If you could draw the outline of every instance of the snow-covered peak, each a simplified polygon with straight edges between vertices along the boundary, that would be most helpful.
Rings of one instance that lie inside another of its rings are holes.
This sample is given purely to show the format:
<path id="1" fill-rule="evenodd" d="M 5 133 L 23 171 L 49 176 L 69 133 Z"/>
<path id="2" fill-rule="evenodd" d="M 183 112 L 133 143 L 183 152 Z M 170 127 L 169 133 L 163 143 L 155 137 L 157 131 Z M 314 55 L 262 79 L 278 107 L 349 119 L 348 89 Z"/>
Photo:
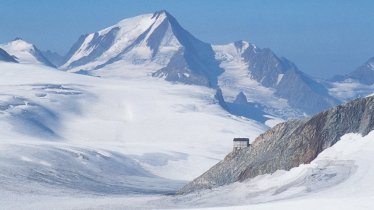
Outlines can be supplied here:
<path id="1" fill-rule="evenodd" d="M 150 63 L 150 61 L 160 65 L 159 68 L 165 66 L 172 56 L 181 46 L 180 42 L 174 33 L 173 27 L 180 27 L 178 24 L 170 14 L 165 11 L 159 11 L 159 12 L 141 15 L 123 20 L 114 25 L 94 33 L 83 36 L 73 47 L 67 58 L 66 63 L 60 67 L 63 69 L 69 69 L 73 71 L 82 69 L 89 70 L 97 69 L 120 60 L 125 61 L 129 64 L 134 64 L 136 65 Z"/>
<path id="2" fill-rule="evenodd" d="M 42 54 L 39 49 L 32 44 L 20 38 L 17 38 L 12 41 L 4 44 L 0 44 L 0 48 L 2 48 L 6 51 L 11 55 L 15 56 L 16 60 L 20 63 L 31 64 L 40 64 L 49 66 L 53 67 L 53 66 Z"/>
<path id="3" fill-rule="evenodd" d="M 7 45 L 9 49 L 10 48 L 14 50 L 23 51 L 28 51 L 34 48 L 34 45 L 20 38 L 17 38 L 12 41 L 6 44 L 6 47 Z"/>

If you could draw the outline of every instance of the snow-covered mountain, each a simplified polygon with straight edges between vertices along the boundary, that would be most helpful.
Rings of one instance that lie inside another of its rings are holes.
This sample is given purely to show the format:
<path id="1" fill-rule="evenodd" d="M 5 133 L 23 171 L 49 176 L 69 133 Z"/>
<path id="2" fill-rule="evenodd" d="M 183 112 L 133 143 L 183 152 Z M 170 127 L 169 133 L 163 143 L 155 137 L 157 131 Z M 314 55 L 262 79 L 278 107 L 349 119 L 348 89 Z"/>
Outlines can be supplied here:
<path id="1" fill-rule="evenodd" d="M 217 45 L 213 46 L 216 53 L 216 57 L 224 71 L 219 77 L 219 86 L 227 99 L 233 101 L 238 94 L 242 92 L 253 101 L 254 100 L 261 98 L 258 102 L 263 101 L 267 102 L 263 104 L 274 104 L 275 107 L 280 105 L 279 98 L 287 100 L 287 104 L 294 108 L 301 110 L 309 114 L 318 112 L 339 103 L 339 101 L 330 96 L 327 89 L 321 83 L 302 72 L 291 62 L 285 58 L 280 58 L 267 48 L 263 49 L 259 48 L 254 45 L 244 41 L 239 41 L 225 45 Z M 286 107 L 284 104 L 281 109 Z"/>
<path id="2" fill-rule="evenodd" d="M 97 70 L 115 63 L 127 69 L 133 69 L 142 73 L 152 73 L 156 76 L 162 76 L 171 81 L 178 81 L 186 83 L 204 85 L 213 87 L 217 85 L 217 75 L 223 71 L 218 67 L 218 63 L 214 58 L 214 53 L 210 45 L 202 42 L 183 29 L 171 15 L 165 11 L 160 11 L 153 14 L 148 14 L 122 20 L 115 25 L 94 33 L 82 36 L 77 41 L 67 55 L 67 61 L 60 68 L 74 72 L 81 70 Z M 124 71 L 109 74 L 120 76 L 124 75 Z M 109 72 L 99 73 L 93 72 L 93 74 L 107 74 Z"/>
<path id="3" fill-rule="evenodd" d="M 346 75 L 337 75 L 325 83 L 325 86 L 329 89 L 330 95 L 334 96 L 334 97 L 344 101 L 351 100 L 359 97 L 363 97 L 372 94 L 374 91 L 374 57 L 372 57 L 363 64 L 350 73 Z"/>
<path id="4" fill-rule="evenodd" d="M 261 106 L 260 110 L 265 109 L 267 114 L 284 117 L 299 116 L 303 113 L 312 114 L 337 104 L 338 101 L 329 95 L 327 89 L 317 81 L 298 70 L 294 64 L 286 59 L 277 57 L 270 49 L 262 49 L 243 41 L 222 45 L 212 45 L 201 41 L 182 28 L 173 16 L 164 10 L 151 14 L 147 14 L 125 19 L 112 26 L 97 32 L 81 36 L 66 56 L 66 61 L 60 68 L 68 71 L 103 76 L 131 77 L 141 75 L 150 75 L 163 78 L 169 81 L 205 86 L 222 89 L 223 97 L 228 104 L 234 102 L 237 95 L 241 93 L 247 97 L 250 105 L 241 106 L 241 113 L 251 113 L 247 109 L 253 110 L 253 103 Z"/>
<path id="5" fill-rule="evenodd" d="M 303 73 L 289 60 L 277 56 L 269 49 L 262 49 L 243 40 L 223 45 L 213 45 L 200 41 L 180 26 L 168 12 L 161 11 L 123 20 L 115 25 L 95 33 L 82 36 L 65 57 L 49 52 L 42 52 L 31 44 L 19 39 L 0 46 L 0 55 L 17 62 L 0 62 L 0 201 L 2 209 L 158 209 L 244 205 L 241 209 L 273 209 L 276 201 L 285 209 L 318 208 L 371 209 L 374 192 L 374 165 L 372 160 L 374 156 L 374 119 L 371 114 L 374 110 L 374 96 L 356 100 L 305 119 L 293 120 L 273 126 L 285 119 L 315 112 L 338 103 L 357 95 L 360 86 L 374 92 L 374 85 L 365 84 L 351 78 L 331 83 L 316 80 Z M 195 181 L 190 191 L 205 189 L 198 193 L 168 196 L 217 163 L 222 166 L 223 172 L 214 167 Z M 232 139 L 236 137 L 249 137 L 252 141 L 250 147 L 233 153 L 219 163 L 232 149 Z M 49 58 L 56 64 L 61 63 L 61 71 L 51 71 Z M 209 188 L 226 184 L 217 189 Z M 74 73 L 90 74 L 94 77 Z"/>
<path id="6" fill-rule="evenodd" d="M 10 55 L 4 50 L 0 48 L 0 61 L 10 62 L 14 62 L 17 63 L 17 62 L 14 56 Z"/>
<path id="7" fill-rule="evenodd" d="M 15 58 L 19 63 L 32 64 L 39 64 L 48 66 L 53 67 L 55 67 L 49 60 L 45 58 L 42 52 L 34 45 L 23 40 L 19 38 L 16 38 L 16 39 L 10 42 L 4 44 L 0 44 L 0 48 L 4 49 L 4 50 Z"/>

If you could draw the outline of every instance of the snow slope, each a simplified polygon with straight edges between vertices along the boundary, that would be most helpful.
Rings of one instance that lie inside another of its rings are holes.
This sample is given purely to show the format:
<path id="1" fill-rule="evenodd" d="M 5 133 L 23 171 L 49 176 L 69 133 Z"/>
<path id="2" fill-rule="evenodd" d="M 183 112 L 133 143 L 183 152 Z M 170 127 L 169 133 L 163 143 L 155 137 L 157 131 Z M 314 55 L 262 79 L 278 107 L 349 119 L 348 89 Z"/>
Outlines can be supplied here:
<path id="1" fill-rule="evenodd" d="M 39 65 L 0 63 L 1 84 L 0 89 L 0 130 L 1 136 L 0 151 L 0 186 L 0 202 L 3 208 L 32 208 L 28 206 L 19 206 L 19 200 L 38 197 L 35 202 L 40 203 L 40 198 L 47 197 L 52 201 L 54 196 L 72 198 L 76 196 L 88 197 L 105 196 L 113 197 L 120 196 L 132 197 L 141 194 L 164 194 L 173 192 L 188 180 L 192 179 L 223 158 L 226 153 L 232 149 L 232 139 L 238 135 L 253 138 L 265 130 L 266 126 L 250 120 L 233 116 L 229 114 L 219 106 L 214 98 L 215 91 L 205 87 L 171 84 L 161 79 L 149 77 L 142 77 L 124 80 L 93 77 L 59 71 Z"/>
<path id="2" fill-rule="evenodd" d="M 7 191 L 1 193 L 5 207 L 21 209 L 47 209 L 52 207 L 56 209 L 181 209 L 210 209 L 214 210 L 239 209 L 253 209 L 257 210 L 278 209 L 337 209 L 341 210 L 360 209 L 372 209 L 374 194 L 374 166 L 372 162 L 374 151 L 374 131 L 364 137 L 357 134 L 347 134 L 333 146 L 325 150 L 310 164 L 302 165 L 289 171 L 278 171 L 270 175 L 263 175 L 242 183 L 237 183 L 207 191 L 183 196 L 134 196 L 110 195 L 101 196 L 93 195 L 82 195 L 77 197 L 41 195 L 20 195 L 16 198 L 9 195 Z M 28 207 L 14 201 L 28 202 Z M 43 199 L 43 202 L 39 202 L 35 199 Z"/>
<path id="3" fill-rule="evenodd" d="M 274 88 L 264 86 L 253 78 L 249 69 L 249 63 L 243 58 L 243 54 L 250 48 L 256 49 L 257 47 L 248 43 L 248 42 L 241 41 L 236 43 L 232 43 L 225 45 L 214 45 L 213 48 L 216 54 L 217 60 L 220 60 L 220 65 L 225 71 L 218 77 L 218 85 L 221 89 L 225 100 L 228 103 L 233 103 L 237 98 L 240 93 L 244 94 L 248 102 L 260 104 L 267 108 L 262 108 L 270 115 L 277 116 L 285 119 L 299 116 L 303 114 L 290 107 L 286 99 L 283 99 L 276 96 Z"/>

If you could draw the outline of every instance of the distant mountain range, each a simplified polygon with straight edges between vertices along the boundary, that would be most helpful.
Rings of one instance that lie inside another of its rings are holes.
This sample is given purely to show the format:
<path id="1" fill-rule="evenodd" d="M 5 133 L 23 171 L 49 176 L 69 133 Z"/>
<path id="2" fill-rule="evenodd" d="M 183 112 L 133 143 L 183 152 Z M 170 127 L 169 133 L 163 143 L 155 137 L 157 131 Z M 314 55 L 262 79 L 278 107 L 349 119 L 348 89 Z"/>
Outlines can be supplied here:
<path id="1" fill-rule="evenodd" d="M 22 63 L 37 63 L 53 67 L 57 65 L 60 70 L 104 77 L 127 77 L 150 76 L 162 78 L 168 81 L 188 84 L 205 86 L 216 89 L 220 103 L 229 112 L 264 122 L 273 118 L 281 118 L 285 119 L 305 115 L 314 114 L 340 103 L 348 98 L 344 96 L 344 90 L 339 85 L 347 82 L 347 80 L 354 81 L 367 86 L 374 83 L 373 58 L 349 75 L 336 77 L 331 81 L 324 81 L 315 79 L 299 70 L 295 64 L 285 58 L 279 57 L 269 49 L 263 49 L 244 41 L 239 41 L 223 45 L 213 45 L 200 40 L 181 27 L 175 18 L 166 11 L 160 11 L 155 13 L 142 15 L 131 18 L 125 19 L 114 25 L 94 33 L 82 35 L 64 57 L 50 51 L 42 52 L 33 45 L 19 39 L 0 46 L 16 61 Z M 356 97 L 366 91 L 357 91 L 349 97 Z M 373 90 L 369 88 L 364 90 Z"/>

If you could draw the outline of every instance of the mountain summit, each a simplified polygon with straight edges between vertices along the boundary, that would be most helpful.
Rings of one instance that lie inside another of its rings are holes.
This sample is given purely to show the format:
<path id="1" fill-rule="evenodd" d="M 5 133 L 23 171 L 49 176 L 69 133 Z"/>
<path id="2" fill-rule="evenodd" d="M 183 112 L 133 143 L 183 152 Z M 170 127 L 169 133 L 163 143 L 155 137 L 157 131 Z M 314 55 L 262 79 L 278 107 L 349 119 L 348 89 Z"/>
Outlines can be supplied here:
<path id="1" fill-rule="evenodd" d="M 180 81 L 185 83 L 212 86 L 217 86 L 216 77 L 222 70 L 218 67 L 218 63 L 214 58 L 214 53 L 210 44 L 205 43 L 197 39 L 181 27 L 174 17 L 164 10 L 151 14 L 147 14 L 125 19 L 112 26 L 97 32 L 90 34 L 81 36 L 68 53 L 66 57 L 66 61 L 60 68 L 74 72 L 81 70 L 91 71 L 116 65 L 126 66 L 126 69 L 131 69 L 148 73 L 154 73 L 154 76 L 163 77 L 171 81 Z M 125 74 L 122 72 L 118 72 L 114 75 Z"/>
<path id="2" fill-rule="evenodd" d="M 39 64 L 46 65 L 51 67 L 55 67 L 54 65 L 45 58 L 40 50 L 34 45 L 20 38 L 17 38 L 12 41 L 5 44 L 0 44 L 0 48 L 4 49 L 6 52 L 15 57 L 16 60 L 20 63 L 24 63 Z"/>

